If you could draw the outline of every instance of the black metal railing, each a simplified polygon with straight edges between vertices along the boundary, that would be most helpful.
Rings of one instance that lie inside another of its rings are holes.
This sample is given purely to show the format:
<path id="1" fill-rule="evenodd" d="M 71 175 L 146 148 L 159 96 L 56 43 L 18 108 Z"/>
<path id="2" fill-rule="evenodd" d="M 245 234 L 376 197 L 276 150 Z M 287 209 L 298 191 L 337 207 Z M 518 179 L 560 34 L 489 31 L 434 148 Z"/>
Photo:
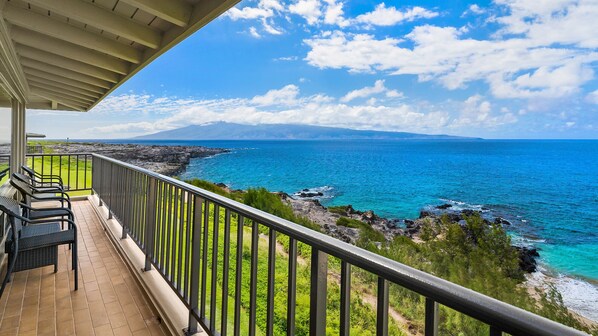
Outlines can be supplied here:
<path id="1" fill-rule="evenodd" d="M 514 335 L 584 335 L 576 330 L 360 248 L 224 197 L 156 173 L 100 155 L 93 155 L 93 189 L 109 211 L 122 224 L 122 237 L 129 235 L 146 255 L 145 270 L 157 270 L 189 310 L 189 333 L 196 331 L 198 323 L 209 335 L 256 335 L 258 303 L 263 307 L 265 301 L 265 335 L 272 335 L 275 315 L 274 305 L 276 272 L 277 240 L 284 239 L 288 242 L 287 291 L 285 295 L 286 317 L 286 335 L 293 335 L 296 325 L 298 242 L 309 246 L 310 267 L 309 335 L 326 335 L 328 267 L 329 255 L 340 260 L 340 335 L 349 335 L 351 303 L 351 268 L 356 267 L 371 273 L 377 280 L 376 335 L 388 335 L 389 284 L 396 284 L 425 297 L 425 335 L 438 335 L 438 305 L 444 305 L 489 325 L 489 335 L 500 335 L 504 332 Z M 258 267 L 266 281 L 267 291 L 258 297 Z M 267 266 L 258 262 L 258 249 L 265 250 L 264 236 L 267 236 Z M 242 271 L 248 264 L 249 272 Z M 244 250 L 249 246 L 249 255 Z"/>
<path id="2" fill-rule="evenodd" d="M 43 175 L 57 175 L 61 177 L 67 189 L 68 192 L 83 191 L 91 191 L 92 187 L 91 179 L 92 177 L 92 154 L 88 153 L 71 153 L 57 154 L 28 154 L 26 157 L 28 166 L 37 172 Z"/>
<path id="3" fill-rule="evenodd" d="M 1 154 L 0 157 L 0 185 L 4 183 L 4 181 L 8 180 L 10 171 L 10 154 Z"/>
<path id="4" fill-rule="evenodd" d="M 27 166 L 39 173 L 43 175 L 56 175 L 61 177 L 66 187 L 68 192 L 82 192 L 87 191 L 91 192 L 92 188 L 91 178 L 92 178 L 92 153 L 66 153 L 60 154 L 27 154 L 26 157 Z M 6 169 L 10 172 L 10 166 L 11 158 L 10 154 L 4 154 L 0 156 L 0 173 Z M 5 178 L 0 180 L 0 182 L 9 178 L 9 173 Z"/>

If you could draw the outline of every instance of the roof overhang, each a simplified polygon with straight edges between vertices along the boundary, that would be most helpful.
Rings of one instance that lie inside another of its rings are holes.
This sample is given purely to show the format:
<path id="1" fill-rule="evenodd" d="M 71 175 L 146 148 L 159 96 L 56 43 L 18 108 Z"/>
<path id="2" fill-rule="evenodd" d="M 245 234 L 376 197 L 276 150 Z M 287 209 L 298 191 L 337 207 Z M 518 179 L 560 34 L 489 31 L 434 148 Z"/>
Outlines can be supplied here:
<path id="1" fill-rule="evenodd" d="M 159 56 L 235 5 L 240 0 L 26 0 L 0 0 L 0 107 L 9 107 L 12 98 L 27 104 L 25 108 L 77 111 L 88 111 L 114 90 Z"/>

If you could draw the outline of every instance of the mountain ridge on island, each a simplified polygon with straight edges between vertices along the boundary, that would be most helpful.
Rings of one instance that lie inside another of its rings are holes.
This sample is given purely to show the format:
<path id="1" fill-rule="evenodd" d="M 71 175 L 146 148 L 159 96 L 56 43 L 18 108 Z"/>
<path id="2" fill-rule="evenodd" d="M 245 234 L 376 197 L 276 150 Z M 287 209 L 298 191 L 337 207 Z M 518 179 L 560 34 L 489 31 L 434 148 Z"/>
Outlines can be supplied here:
<path id="1" fill-rule="evenodd" d="M 364 130 L 319 126 L 292 124 L 264 124 L 252 125 L 222 122 L 216 122 L 202 125 L 193 125 L 136 137 L 133 139 L 148 140 L 345 140 L 353 139 L 402 140 L 451 140 L 480 139 L 441 134 L 433 135 L 403 132 Z"/>

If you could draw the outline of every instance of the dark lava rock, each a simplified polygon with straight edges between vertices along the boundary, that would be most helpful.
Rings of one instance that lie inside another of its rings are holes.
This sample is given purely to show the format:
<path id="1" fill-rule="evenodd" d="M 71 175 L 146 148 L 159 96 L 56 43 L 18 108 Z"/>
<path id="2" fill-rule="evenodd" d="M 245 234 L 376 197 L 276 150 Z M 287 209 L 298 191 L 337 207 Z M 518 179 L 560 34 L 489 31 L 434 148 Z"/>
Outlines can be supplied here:
<path id="1" fill-rule="evenodd" d="M 430 217 L 434 215 L 431 211 L 423 210 L 421 211 L 420 212 L 419 218 L 421 219 L 422 218 Z"/>
<path id="2" fill-rule="evenodd" d="M 454 213 L 446 213 L 442 215 L 445 216 L 449 221 L 449 222 L 453 223 L 457 223 L 461 221 L 462 220 L 462 216 L 460 214 Z"/>
<path id="3" fill-rule="evenodd" d="M 536 248 L 530 248 L 526 247 L 514 246 L 515 250 L 519 253 L 519 265 L 521 270 L 528 273 L 534 273 L 537 269 L 537 263 L 536 258 L 540 256 Z"/>
<path id="4" fill-rule="evenodd" d="M 472 216 L 478 214 L 480 214 L 480 212 L 475 210 L 467 209 L 465 209 L 461 211 L 461 215 L 464 216 Z"/>
<path id="5" fill-rule="evenodd" d="M 440 209 L 442 210 L 447 209 L 452 207 L 452 205 L 450 204 L 443 204 L 435 207 L 437 208 L 435 209 Z"/>
<path id="6" fill-rule="evenodd" d="M 363 221 L 371 223 L 372 222 L 379 219 L 379 217 L 371 210 L 370 210 L 361 214 L 361 217 Z"/>
<path id="7" fill-rule="evenodd" d="M 413 227 L 415 226 L 415 222 L 413 220 L 405 219 L 404 222 L 406 227 L 409 228 Z"/>
<path id="8" fill-rule="evenodd" d="M 511 225 L 511 222 L 501 217 L 497 217 L 496 219 L 495 217 L 494 223 L 498 225 Z"/>
<path id="9" fill-rule="evenodd" d="M 306 198 L 319 197 L 323 196 L 323 193 L 321 192 L 315 192 L 303 191 L 295 195 L 298 196 L 302 198 Z"/>

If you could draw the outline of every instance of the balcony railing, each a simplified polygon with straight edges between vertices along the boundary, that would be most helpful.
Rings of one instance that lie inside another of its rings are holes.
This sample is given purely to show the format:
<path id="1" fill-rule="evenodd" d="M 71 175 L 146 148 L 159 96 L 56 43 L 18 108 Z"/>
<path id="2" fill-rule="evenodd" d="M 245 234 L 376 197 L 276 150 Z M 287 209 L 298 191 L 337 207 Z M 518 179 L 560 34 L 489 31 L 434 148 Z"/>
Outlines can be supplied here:
<path id="1" fill-rule="evenodd" d="M 156 269 L 189 311 L 189 335 L 197 331 L 198 323 L 209 335 L 257 335 L 258 304 L 265 307 L 265 328 L 261 333 L 272 336 L 275 316 L 274 303 L 275 292 L 276 259 L 282 257 L 277 252 L 277 242 L 286 242 L 286 298 L 285 329 L 287 335 L 295 335 L 297 272 L 299 259 L 298 246 L 306 247 L 309 258 L 310 272 L 309 335 L 326 335 L 326 327 L 329 256 L 340 261 L 340 335 L 349 335 L 350 325 L 352 269 L 358 268 L 377 278 L 376 335 L 388 335 L 389 297 L 389 284 L 395 284 L 425 297 L 425 336 L 438 335 L 439 305 L 443 305 L 487 324 L 489 335 L 500 335 L 504 332 L 514 335 L 586 335 L 581 332 L 434 276 L 224 197 L 171 178 L 105 156 L 93 154 L 46 154 L 29 156 L 29 164 L 35 169 L 50 173 L 69 174 L 64 182 L 75 181 L 70 190 L 87 190 L 91 187 L 98 197 L 101 205 L 107 205 L 110 217 L 115 217 L 122 226 L 122 238 L 130 237 L 145 254 L 145 271 Z M 267 265 L 258 264 L 260 240 L 260 234 L 267 234 Z M 267 291 L 264 295 L 258 295 L 258 270 L 265 270 Z M 87 173 L 91 169 L 91 186 Z M 243 249 L 249 246 L 249 256 Z M 242 271 L 249 265 L 249 272 Z"/>
<path id="2" fill-rule="evenodd" d="M 349 335 L 351 276 L 351 267 L 358 267 L 377 276 L 377 288 L 376 335 L 386 335 L 388 331 L 389 284 L 393 283 L 415 292 L 425 297 L 425 335 L 436 335 L 438 331 L 438 304 L 449 307 L 489 325 L 489 335 L 499 335 L 504 332 L 514 335 L 583 335 L 581 332 L 402 264 L 221 196 L 156 173 L 100 155 L 93 155 L 93 189 L 121 224 L 123 237 L 129 235 L 146 255 L 146 271 L 154 266 L 189 310 L 189 331 L 193 333 L 198 322 L 210 335 L 241 335 L 241 302 L 243 282 L 249 281 L 248 335 L 256 335 L 256 309 L 258 300 L 266 300 L 266 336 L 273 332 L 274 312 L 276 241 L 282 237 L 288 238 L 288 285 L 286 322 L 288 335 L 294 335 L 296 298 L 297 243 L 301 242 L 311 248 L 310 279 L 309 330 L 311 335 L 326 335 L 328 256 L 338 258 L 341 264 L 340 281 L 340 335 Z M 267 293 L 265 297 L 257 297 L 258 250 L 260 227 L 266 228 L 268 238 Z M 249 279 L 243 278 L 243 244 L 245 227 L 249 227 L 251 243 Z M 236 248 L 231 250 L 231 238 L 235 240 Z"/>
<path id="3" fill-rule="evenodd" d="M 64 183 L 68 188 L 68 192 L 91 192 L 92 188 L 91 180 L 92 176 L 92 154 L 88 153 L 70 153 L 66 154 L 27 154 L 27 165 L 36 171 L 42 174 L 57 175 L 61 176 Z M 0 156 L 0 170 L 9 169 L 10 163 L 10 154 L 4 154 Z"/>

